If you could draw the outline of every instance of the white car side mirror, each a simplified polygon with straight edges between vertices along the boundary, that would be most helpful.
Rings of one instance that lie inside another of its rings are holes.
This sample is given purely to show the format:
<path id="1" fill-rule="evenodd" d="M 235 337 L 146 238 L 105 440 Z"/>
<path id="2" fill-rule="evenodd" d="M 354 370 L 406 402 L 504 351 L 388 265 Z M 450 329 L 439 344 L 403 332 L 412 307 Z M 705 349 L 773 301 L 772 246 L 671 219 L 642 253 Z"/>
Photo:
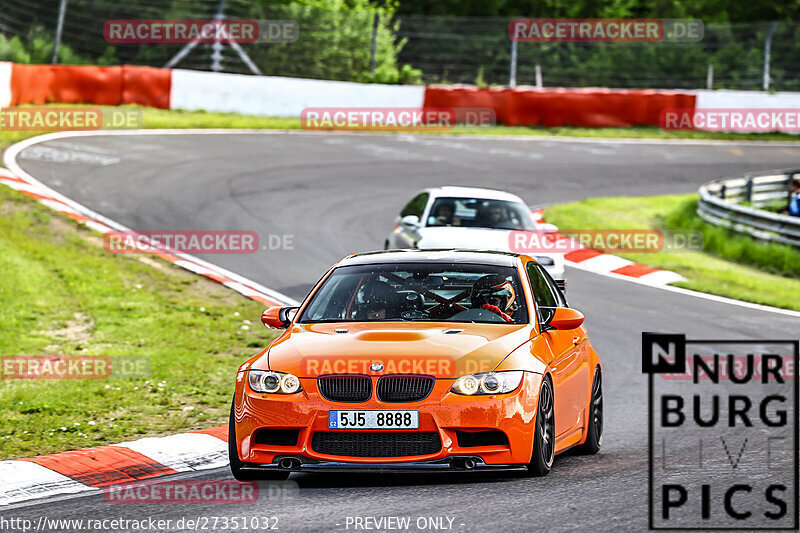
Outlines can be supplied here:
<path id="1" fill-rule="evenodd" d="M 558 227 L 552 224 L 548 223 L 536 223 L 536 230 L 539 231 L 546 233 L 544 234 L 549 234 L 558 232 Z"/>
<path id="2" fill-rule="evenodd" d="M 420 220 L 417 215 L 406 215 L 399 221 L 402 225 L 410 227 L 415 227 L 419 226 Z"/>

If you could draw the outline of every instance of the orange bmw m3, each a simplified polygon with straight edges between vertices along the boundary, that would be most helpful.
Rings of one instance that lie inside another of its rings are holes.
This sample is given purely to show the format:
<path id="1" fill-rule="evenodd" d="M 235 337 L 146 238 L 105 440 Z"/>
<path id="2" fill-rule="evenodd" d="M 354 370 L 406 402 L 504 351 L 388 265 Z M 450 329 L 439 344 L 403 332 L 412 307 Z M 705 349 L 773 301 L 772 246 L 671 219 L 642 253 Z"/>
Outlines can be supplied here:
<path id="1" fill-rule="evenodd" d="M 229 442 L 230 467 L 235 479 L 285 479 L 292 472 L 337 471 L 377 471 L 386 472 L 524 470 L 533 475 L 547 475 L 557 454 L 572 448 L 595 454 L 602 444 L 603 412 L 601 361 L 589 342 L 581 313 L 569 307 L 562 293 L 542 266 L 529 256 L 498 252 L 426 251 L 373 252 L 349 256 L 330 269 L 298 307 L 269 308 L 261 317 L 266 326 L 286 330 L 263 351 L 239 367 L 230 417 Z"/>

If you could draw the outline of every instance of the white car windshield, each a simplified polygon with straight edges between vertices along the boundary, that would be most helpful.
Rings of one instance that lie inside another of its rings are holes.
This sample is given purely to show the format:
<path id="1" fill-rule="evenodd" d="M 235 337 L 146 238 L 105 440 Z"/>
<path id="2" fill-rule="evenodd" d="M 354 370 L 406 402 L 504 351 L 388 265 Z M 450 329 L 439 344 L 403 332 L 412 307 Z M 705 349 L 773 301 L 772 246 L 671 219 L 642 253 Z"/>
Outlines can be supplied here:
<path id="1" fill-rule="evenodd" d="M 535 229 L 535 224 L 530 215 L 529 210 L 524 204 L 517 202 L 479 198 L 468 198 L 440 197 L 435 199 L 426 221 L 426 225 L 430 227 L 443 226 L 484 228 L 514 230 L 530 230 Z"/>
<path id="2" fill-rule="evenodd" d="M 516 268 L 487 265 L 453 264 L 389 263 L 368 265 L 339 267 L 326 279 L 322 286 L 314 295 L 300 318 L 300 323 L 327 322 L 422 321 L 466 322 L 527 324 L 529 316 Z"/>

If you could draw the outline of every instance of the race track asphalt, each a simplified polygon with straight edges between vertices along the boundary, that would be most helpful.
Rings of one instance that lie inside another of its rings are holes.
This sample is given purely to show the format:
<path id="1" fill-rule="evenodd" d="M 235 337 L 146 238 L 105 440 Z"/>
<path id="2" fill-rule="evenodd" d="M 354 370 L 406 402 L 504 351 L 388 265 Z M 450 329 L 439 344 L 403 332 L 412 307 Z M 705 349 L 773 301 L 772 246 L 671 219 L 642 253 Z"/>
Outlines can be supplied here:
<path id="1" fill-rule="evenodd" d="M 265 250 L 253 255 L 207 255 L 201 257 L 299 300 L 331 263 L 350 253 L 381 248 L 398 212 L 415 191 L 428 186 L 452 184 L 500 188 L 516 193 L 532 206 L 605 195 L 643 195 L 692 192 L 706 180 L 748 171 L 796 166 L 800 147 L 780 145 L 623 143 L 537 139 L 481 139 L 415 135 L 273 134 L 239 134 L 90 136 L 53 140 L 23 150 L 17 161 L 28 172 L 56 190 L 106 216 L 136 230 L 181 229 L 242 229 L 258 231 L 263 245 L 266 235 L 292 235 L 293 250 Z M 670 292 L 569 268 L 569 303 L 584 312 L 591 340 L 604 362 L 606 423 L 603 450 L 595 457 L 568 455 L 558 458 L 551 475 L 537 480 L 493 473 L 457 476 L 292 475 L 300 491 L 250 505 L 110 505 L 97 493 L 20 507 L 1 514 L 36 519 L 43 514 L 51 518 L 125 517 L 132 518 L 230 517 L 276 516 L 281 531 L 347 531 L 347 517 L 394 516 L 453 518 L 452 531 L 643 531 L 647 529 L 647 381 L 641 370 L 641 332 L 646 331 L 685 333 L 691 338 L 778 339 L 798 330 L 798 318 Z M 174 478 L 231 479 L 227 468 Z"/>

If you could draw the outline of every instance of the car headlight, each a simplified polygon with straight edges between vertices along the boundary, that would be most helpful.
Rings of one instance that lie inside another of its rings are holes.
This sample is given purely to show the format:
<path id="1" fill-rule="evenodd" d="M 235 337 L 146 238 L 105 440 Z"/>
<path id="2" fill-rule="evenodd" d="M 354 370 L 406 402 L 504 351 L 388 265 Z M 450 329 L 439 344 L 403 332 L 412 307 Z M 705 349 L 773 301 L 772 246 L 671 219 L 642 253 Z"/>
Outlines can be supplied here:
<path id="1" fill-rule="evenodd" d="M 252 370 L 248 372 L 248 382 L 251 389 L 256 392 L 263 393 L 293 394 L 301 390 L 301 385 L 298 377 L 291 374 L 269 371 Z"/>
<path id="2" fill-rule="evenodd" d="M 451 388 L 451 392 L 464 395 L 474 395 L 501 394 L 510 392 L 516 389 L 521 382 L 523 375 L 523 371 L 502 371 L 496 372 L 481 373 L 463 376 L 457 379 Z"/>

